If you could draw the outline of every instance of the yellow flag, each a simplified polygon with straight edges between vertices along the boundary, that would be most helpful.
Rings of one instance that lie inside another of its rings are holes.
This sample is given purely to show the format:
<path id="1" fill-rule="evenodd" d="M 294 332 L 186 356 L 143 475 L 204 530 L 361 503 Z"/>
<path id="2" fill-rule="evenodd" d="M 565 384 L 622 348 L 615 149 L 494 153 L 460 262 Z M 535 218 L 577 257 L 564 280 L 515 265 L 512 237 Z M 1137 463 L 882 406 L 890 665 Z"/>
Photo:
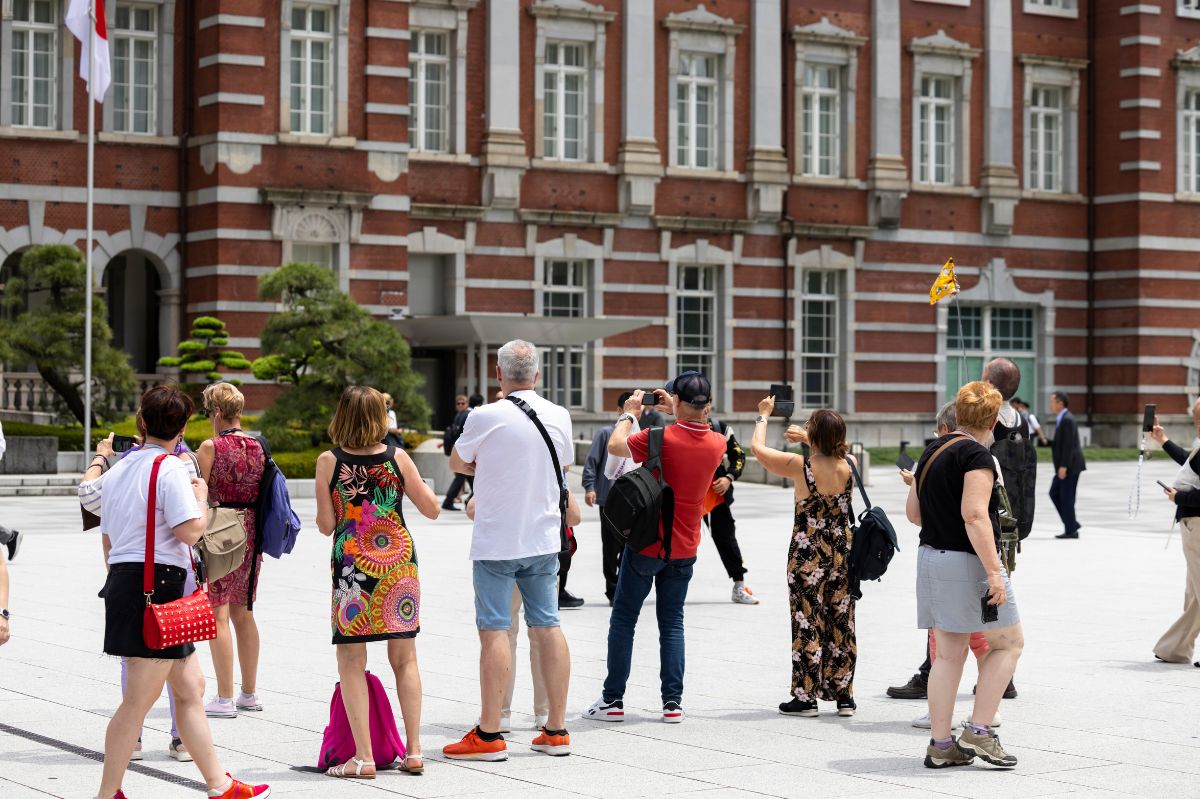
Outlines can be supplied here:
<path id="1" fill-rule="evenodd" d="M 939 275 L 930 290 L 930 304 L 934 305 L 943 298 L 956 295 L 959 291 L 959 286 L 956 279 L 954 268 L 954 261 L 951 257 L 943 266 Z"/>

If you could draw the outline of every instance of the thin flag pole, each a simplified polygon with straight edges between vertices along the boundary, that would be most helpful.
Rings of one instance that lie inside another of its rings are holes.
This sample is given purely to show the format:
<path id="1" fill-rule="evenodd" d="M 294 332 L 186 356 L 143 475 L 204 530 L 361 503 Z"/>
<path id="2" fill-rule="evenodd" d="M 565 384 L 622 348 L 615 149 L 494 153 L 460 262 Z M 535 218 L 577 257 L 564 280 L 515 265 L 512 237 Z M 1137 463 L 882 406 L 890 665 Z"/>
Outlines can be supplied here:
<path id="1" fill-rule="evenodd" d="M 89 78 L 87 86 L 88 123 L 87 138 L 87 165 L 85 279 L 84 404 L 85 408 L 83 449 L 85 465 L 88 461 L 91 451 L 92 403 L 93 284 L 94 190 L 94 151 L 95 101 L 92 95 L 92 86 L 96 76 L 96 0 L 89 0 Z"/>

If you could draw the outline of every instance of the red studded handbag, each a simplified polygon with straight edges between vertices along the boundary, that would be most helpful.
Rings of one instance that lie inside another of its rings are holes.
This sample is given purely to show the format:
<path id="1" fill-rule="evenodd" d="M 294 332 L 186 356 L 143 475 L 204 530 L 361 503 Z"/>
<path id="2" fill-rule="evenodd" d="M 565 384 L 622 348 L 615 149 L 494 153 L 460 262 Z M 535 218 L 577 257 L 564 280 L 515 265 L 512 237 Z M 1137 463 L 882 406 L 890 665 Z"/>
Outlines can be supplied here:
<path id="1" fill-rule="evenodd" d="M 165 454 L 156 458 L 151 471 L 147 512 L 147 525 L 143 588 L 146 598 L 143 626 L 143 636 L 146 646 L 151 649 L 159 650 L 194 642 L 214 639 L 216 635 L 216 622 L 207 591 L 207 583 L 198 586 L 192 594 L 168 603 L 153 604 L 155 563 L 154 558 L 156 499 L 158 475 L 163 460 L 169 456 Z"/>

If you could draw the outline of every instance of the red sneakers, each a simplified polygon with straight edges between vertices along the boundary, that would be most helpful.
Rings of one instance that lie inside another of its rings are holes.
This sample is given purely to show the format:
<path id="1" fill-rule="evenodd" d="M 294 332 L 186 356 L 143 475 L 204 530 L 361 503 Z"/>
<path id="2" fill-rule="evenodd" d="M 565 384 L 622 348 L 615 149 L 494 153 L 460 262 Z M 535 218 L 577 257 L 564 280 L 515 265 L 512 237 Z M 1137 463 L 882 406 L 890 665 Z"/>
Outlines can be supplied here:
<path id="1" fill-rule="evenodd" d="M 479 736 L 479 728 L 475 727 L 465 735 L 460 742 L 446 745 L 443 749 L 443 753 L 447 758 L 459 760 L 498 761 L 508 760 L 507 745 L 502 737 L 490 742 L 482 740 Z"/>
<path id="2" fill-rule="evenodd" d="M 252 786 L 233 778 L 227 773 L 232 782 L 229 788 L 219 794 L 211 790 L 207 794 L 214 799 L 265 799 L 271 795 L 271 788 L 267 785 Z"/>
<path id="3" fill-rule="evenodd" d="M 531 749 L 553 756 L 564 756 L 570 754 L 570 738 L 569 734 L 556 735 L 551 733 L 543 726 L 541 734 L 532 741 Z"/>

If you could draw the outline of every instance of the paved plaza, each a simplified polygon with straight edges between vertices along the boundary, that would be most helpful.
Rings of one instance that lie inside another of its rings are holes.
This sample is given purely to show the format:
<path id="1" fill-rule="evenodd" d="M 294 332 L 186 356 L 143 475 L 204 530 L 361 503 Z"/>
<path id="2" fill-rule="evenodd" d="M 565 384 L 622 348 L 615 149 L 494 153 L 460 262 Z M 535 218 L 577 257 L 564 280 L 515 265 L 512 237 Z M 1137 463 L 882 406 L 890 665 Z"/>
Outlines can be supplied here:
<path id="1" fill-rule="evenodd" d="M 598 696 L 605 669 L 607 619 L 595 511 L 587 508 L 569 588 L 589 603 L 563 616 L 574 660 L 568 717 L 574 755 L 554 759 L 530 752 L 531 692 L 523 646 L 509 762 L 494 764 L 446 763 L 439 750 L 473 725 L 478 711 L 477 646 L 467 549 L 471 530 L 460 512 L 433 522 L 408 514 L 420 554 L 423 600 L 419 653 L 425 692 L 423 727 L 427 771 L 422 778 L 384 771 L 375 782 L 339 783 L 312 772 L 337 673 L 329 636 L 328 542 L 315 532 L 313 499 L 297 501 L 306 529 L 293 555 L 266 562 L 256 611 L 264 640 L 259 688 L 266 711 L 210 723 L 225 767 L 244 780 L 270 782 L 276 795 L 289 797 L 476 796 L 491 799 L 582 797 L 879 797 L 961 796 L 1200 797 L 1200 668 L 1155 664 L 1150 647 L 1179 611 L 1184 569 L 1177 533 L 1166 549 L 1170 511 L 1153 479 L 1169 481 L 1176 468 L 1161 456 L 1146 467 L 1140 517 L 1131 521 L 1125 508 L 1135 464 L 1096 464 L 1080 480 L 1081 541 L 1056 541 L 1057 518 L 1047 498 L 1049 466 L 1040 473 L 1037 523 L 1013 576 L 1028 641 L 1016 678 L 1020 698 L 1003 703 L 1002 741 L 1022 761 L 1011 773 L 978 766 L 946 772 L 926 770 L 921 763 L 928 733 L 909 726 L 926 704 L 886 699 L 885 686 L 906 681 L 923 658 L 923 635 L 914 628 L 915 530 L 903 520 L 903 487 L 889 466 L 873 469 L 871 497 L 889 511 L 903 546 L 883 584 L 868 584 L 858 610 L 857 716 L 841 720 L 824 704 L 819 719 L 780 717 L 775 706 L 788 695 L 790 644 L 784 572 L 792 512 L 790 489 L 739 485 L 734 509 L 752 588 L 764 602 L 755 608 L 729 603 L 730 586 L 711 542 L 703 543 L 687 606 L 686 723 L 666 726 L 658 720 L 657 638 L 651 609 L 643 613 L 627 704 L 628 722 L 610 725 L 571 718 Z M 94 797 L 106 722 L 119 700 L 118 663 L 100 653 L 103 625 L 101 553 L 96 535 L 79 533 L 79 509 L 70 497 L 0 500 L 0 521 L 26 531 L 25 546 L 11 568 L 14 639 L 0 650 L 0 798 Z M 147 719 L 144 760 L 123 786 L 131 799 L 202 796 L 195 767 L 167 759 L 169 717 L 165 697 Z M 967 664 L 957 716 L 969 709 L 975 669 Z M 382 645 L 371 647 L 375 672 L 387 672 Z M 213 687 L 208 648 L 200 646 L 201 664 Z"/>

